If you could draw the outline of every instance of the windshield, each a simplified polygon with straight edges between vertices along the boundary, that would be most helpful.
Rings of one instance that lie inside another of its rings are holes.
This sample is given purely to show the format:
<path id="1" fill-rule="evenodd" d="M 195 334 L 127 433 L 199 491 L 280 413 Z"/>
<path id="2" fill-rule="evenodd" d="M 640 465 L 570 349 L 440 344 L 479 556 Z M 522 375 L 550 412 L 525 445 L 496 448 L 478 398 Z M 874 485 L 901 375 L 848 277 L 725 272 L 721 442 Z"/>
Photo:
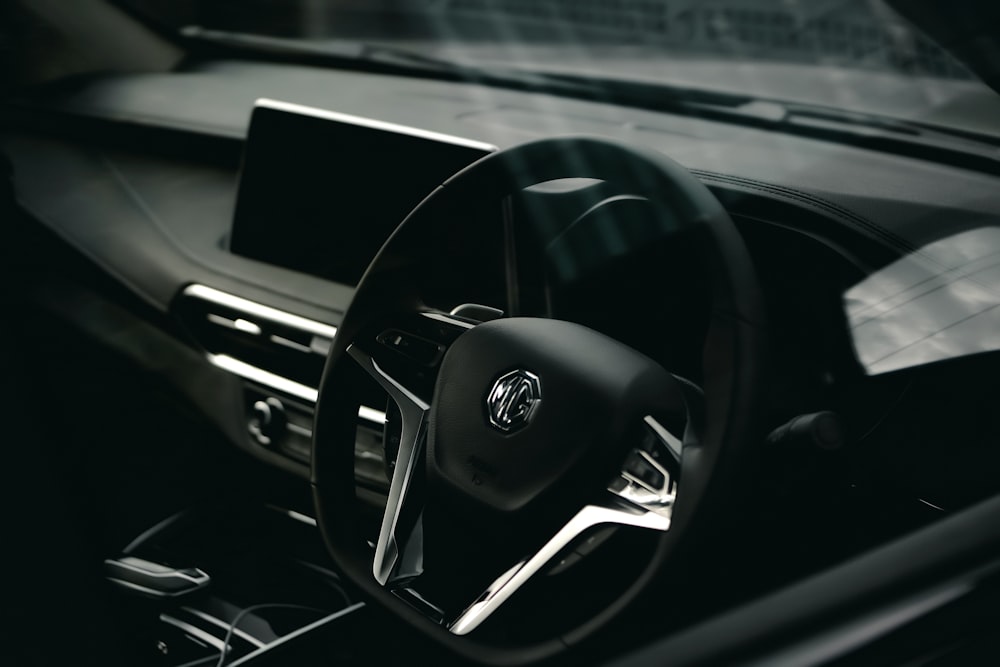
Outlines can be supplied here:
<path id="1" fill-rule="evenodd" d="M 455 65 L 480 71 L 568 76 L 599 82 L 607 101 L 621 101 L 610 93 L 618 82 L 652 84 L 653 95 L 681 95 L 704 91 L 777 102 L 778 119 L 796 104 L 884 117 L 1000 138 L 1000 97 L 955 58 L 924 35 L 881 0 L 188 0 L 121 0 L 132 8 L 188 37 L 252 49 L 263 55 L 300 51 L 361 58 L 381 56 L 398 65 L 424 68 Z M 996 228 L 991 226 L 954 235 L 929 245 L 876 272 L 843 295 L 856 356 L 870 375 L 1000 349 Z M 742 111 L 775 113 L 774 106 L 737 102 Z M 982 156 L 995 162 L 997 139 L 990 140 Z M 699 96 L 695 104 L 709 104 L 724 97 Z M 812 120 L 844 120 L 819 113 Z"/>
<path id="2" fill-rule="evenodd" d="M 187 35 L 239 34 L 267 38 L 272 49 L 276 44 L 335 50 L 347 41 L 386 46 L 451 62 L 488 69 L 498 67 L 685 86 L 862 112 L 999 135 L 1000 98 L 950 55 L 912 27 L 881 0 L 832 0 L 821 2 L 786 0 L 235 0 L 119 0 L 121 4 Z"/>

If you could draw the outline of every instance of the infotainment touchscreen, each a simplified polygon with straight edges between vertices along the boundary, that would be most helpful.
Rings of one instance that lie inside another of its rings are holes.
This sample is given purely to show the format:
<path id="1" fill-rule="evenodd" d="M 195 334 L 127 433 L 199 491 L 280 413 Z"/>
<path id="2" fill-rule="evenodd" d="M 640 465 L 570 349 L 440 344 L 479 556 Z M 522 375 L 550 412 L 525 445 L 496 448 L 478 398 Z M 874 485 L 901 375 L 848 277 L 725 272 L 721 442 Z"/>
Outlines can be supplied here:
<path id="1" fill-rule="evenodd" d="M 427 131 L 262 98 L 253 110 L 243 161 L 230 244 L 232 253 L 353 285 L 389 235 L 418 202 L 454 173 L 496 149 L 492 145 Z"/>

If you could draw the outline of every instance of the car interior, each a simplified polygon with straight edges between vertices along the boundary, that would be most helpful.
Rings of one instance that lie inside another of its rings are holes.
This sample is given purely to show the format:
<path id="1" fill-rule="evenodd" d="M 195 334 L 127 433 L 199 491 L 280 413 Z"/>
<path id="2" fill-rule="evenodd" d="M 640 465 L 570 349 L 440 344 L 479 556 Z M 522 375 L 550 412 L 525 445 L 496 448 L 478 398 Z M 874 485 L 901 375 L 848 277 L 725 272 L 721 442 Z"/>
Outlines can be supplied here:
<path id="1" fill-rule="evenodd" d="M 829 2 L 793 24 L 799 35 L 826 28 L 862 41 L 885 20 L 912 48 L 909 73 L 875 71 L 866 50 L 857 69 L 767 61 L 753 46 L 754 35 L 785 28 L 789 3 L 760 0 L 696 2 L 328 2 L 336 39 L 292 40 L 289 25 L 317 25 L 321 2 L 101 0 L 0 2 L 0 374 L 5 593 L 0 604 L 1 665 L 659 665 L 996 665 L 1000 513 L 1000 11 L 989 2 Z M 672 40 L 688 19 L 704 40 L 728 25 L 725 59 L 695 51 L 655 62 L 607 35 L 655 29 Z M 471 49 L 455 61 L 412 47 L 434 33 Z M 576 69 L 587 48 L 624 70 Z M 518 61 L 498 62 L 516 36 Z"/>

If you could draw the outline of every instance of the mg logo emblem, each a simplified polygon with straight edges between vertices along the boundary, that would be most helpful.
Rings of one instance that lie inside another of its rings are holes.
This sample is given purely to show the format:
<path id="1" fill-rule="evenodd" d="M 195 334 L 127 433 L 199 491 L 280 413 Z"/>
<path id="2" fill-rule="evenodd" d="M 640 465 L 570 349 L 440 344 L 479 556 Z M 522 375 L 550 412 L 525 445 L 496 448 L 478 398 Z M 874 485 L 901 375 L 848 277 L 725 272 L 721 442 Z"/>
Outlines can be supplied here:
<path id="1" fill-rule="evenodd" d="M 500 430 L 507 433 L 515 431 L 526 425 L 542 400 L 539 377 L 532 373 L 519 369 L 503 375 L 494 384 L 486 399 L 488 413 L 491 425 Z"/>

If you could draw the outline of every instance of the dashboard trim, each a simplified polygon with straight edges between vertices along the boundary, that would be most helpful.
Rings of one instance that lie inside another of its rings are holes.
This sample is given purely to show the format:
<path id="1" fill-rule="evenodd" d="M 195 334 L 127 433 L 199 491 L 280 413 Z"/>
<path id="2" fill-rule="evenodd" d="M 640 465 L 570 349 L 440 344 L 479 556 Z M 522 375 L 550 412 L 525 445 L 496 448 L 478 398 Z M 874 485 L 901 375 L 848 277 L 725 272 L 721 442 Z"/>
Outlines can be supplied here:
<path id="1" fill-rule="evenodd" d="M 266 98 L 258 98 L 255 103 L 255 108 L 259 107 L 311 116 L 317 118 L 415 137 L 464 147 L 487 152 L 495 152 L 499 149 L 496 145 L 456 136 L 389 122 L 287 102 Z"/>
<path id="2" fill-rule="evenodd" d="M 336 335 L 337 327 L 312 320 L 261 304 L 197 283 L 189 285 L 183 290 L 183 294 L 188 297 L 198 298 L 222 306 L 239 310 L 245 313 L 317 335 L 332 338 Z"/>
<path id="3" fill-rule="evenodd" d="M 207 358 L 214 366 L 244 378 L 283 392 L 311 403 L 316 403 L 318 396 L 318 390 L 313 388 L 251 365 L 228 355 L 208 353 Z"/>
<path id="4" fill-rule="evenodd" d="M 228 355 L 209 353 L 207 357 L 210 363 L 219 368 L 243 378 L 285 393 L 313 404 L 317 402 L 319 390 L 259 368 Z M 380 427 L 384 426 L 386 419 L 385 413 L 370 407 L 361 405 L 358 411 L 358 417 Z"/>
<path id="5" fill-rule="evenodd" d="M 238 311 L 249 316 L 257 317 L 291 327 L 332 341 L 337 331 L 337 327 L 312 320 L 277 309 L 200 284 L 190 284 L 182 292 L 184 296 L 195 298 Z M 295 381 L 245 362 L 230 355 L 207 353 L 207 359 L 214 366 L 248 380 L 282 392 L 313 404 L 318 401 L 318 389 Z M 385 412 L 366 406 L 359 406 L 358 417 L 379 427 L 385 426 L 386 418 Z M 231 322 L 244 324 L 230 327 L 246 331 L 254 323 L 240 318 Z M 310 351 L 326 356 L 328 349 L 320 349 L 315 338 Z"/>

